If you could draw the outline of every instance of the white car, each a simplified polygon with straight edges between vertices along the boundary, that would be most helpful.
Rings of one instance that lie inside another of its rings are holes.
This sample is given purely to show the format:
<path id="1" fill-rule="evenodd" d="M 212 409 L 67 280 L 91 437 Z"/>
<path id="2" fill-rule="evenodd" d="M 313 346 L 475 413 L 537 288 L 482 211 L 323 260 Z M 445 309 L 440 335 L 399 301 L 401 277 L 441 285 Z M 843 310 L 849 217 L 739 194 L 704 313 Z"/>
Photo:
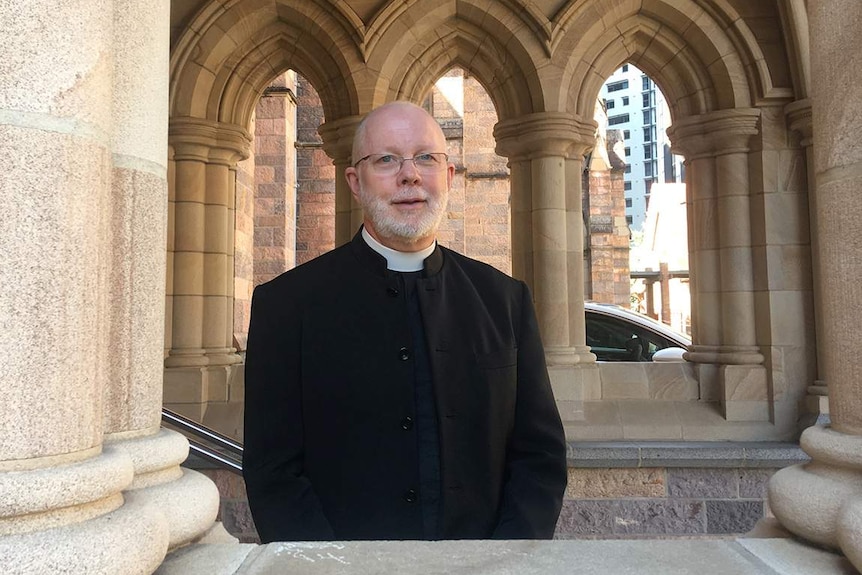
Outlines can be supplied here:
<path id="1" fill-rule="evenodd" d="M 631 362 L 650 361 L 684 361 L 682 355 L 691 344 L 691 338 L 672 329 L 668 326 L 649 317 L 616 305 L 591 302 L 585 302 L 586 326 L 586 343 L 597 357 L 597 361 L 627 361 Z"/>

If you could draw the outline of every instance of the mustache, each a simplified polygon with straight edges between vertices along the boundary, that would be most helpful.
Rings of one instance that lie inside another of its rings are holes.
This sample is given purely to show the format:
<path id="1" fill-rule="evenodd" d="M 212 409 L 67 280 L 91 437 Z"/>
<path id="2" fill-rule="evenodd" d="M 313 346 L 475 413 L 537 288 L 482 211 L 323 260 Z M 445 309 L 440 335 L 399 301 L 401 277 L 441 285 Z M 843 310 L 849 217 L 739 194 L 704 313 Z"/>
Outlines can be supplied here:
<path id="1" fill-rule="evenodd" d="M 390 198 L 389 203 L 397 203 L 407 201 L 425 201 L 429 200 L 430 196 L 424 188 L 415 187 L 401 188 Z"/>

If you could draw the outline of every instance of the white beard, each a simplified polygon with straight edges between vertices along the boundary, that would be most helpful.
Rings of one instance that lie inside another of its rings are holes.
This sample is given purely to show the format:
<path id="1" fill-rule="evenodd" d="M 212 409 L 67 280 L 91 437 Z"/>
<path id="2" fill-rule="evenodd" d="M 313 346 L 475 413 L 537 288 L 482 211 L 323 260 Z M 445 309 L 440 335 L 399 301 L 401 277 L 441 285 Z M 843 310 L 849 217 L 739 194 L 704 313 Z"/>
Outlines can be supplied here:
<path id="1" fill-rule="evenodd" d="M 420 197 L 426 201 L 425 209 L 418 213 L 401 213 L 390 202 L 372 194 L 366 193 L 363 187 L 359 189 L 359 202 L 364 212 L 379 235 L 385 238 L 396 238 L 408 241 L 414 241 L 434 234 L 441 222 L 446 209 L 448 198 L 448 192 L 443 192 L 438 198 L 432 198 L 423 188 L 402 188 L 391 200 Z"/>

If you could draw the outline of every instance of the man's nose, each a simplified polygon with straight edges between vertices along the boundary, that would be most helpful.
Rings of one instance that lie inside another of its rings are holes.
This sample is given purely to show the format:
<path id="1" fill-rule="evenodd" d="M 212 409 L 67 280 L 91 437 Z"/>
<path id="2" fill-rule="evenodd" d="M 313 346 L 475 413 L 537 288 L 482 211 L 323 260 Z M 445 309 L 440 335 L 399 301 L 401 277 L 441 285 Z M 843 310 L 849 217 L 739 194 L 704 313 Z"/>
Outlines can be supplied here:
<path id="1" fill-rule="evenodd" d="M 402 163 L 399 172 L 399 183 L 403 185 L 408 184 L 416 183 L 422 179 L 412 159 L 410 159 L 405 159 Z"/>

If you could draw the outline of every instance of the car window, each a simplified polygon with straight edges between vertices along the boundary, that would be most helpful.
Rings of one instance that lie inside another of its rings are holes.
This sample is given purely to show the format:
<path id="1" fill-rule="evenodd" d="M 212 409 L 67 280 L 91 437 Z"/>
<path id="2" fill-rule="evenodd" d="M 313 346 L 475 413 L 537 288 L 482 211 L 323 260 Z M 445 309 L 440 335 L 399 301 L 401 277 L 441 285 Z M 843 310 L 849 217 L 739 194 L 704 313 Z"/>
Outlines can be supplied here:
<path id="1" fill-rule="evenodd" d="M 650 361 L 654 353 L 660 349 L 677 346 L 666 338 L 639 325 L 588 311 L 586 315 L 586 342 L 599 361 Z"/>

